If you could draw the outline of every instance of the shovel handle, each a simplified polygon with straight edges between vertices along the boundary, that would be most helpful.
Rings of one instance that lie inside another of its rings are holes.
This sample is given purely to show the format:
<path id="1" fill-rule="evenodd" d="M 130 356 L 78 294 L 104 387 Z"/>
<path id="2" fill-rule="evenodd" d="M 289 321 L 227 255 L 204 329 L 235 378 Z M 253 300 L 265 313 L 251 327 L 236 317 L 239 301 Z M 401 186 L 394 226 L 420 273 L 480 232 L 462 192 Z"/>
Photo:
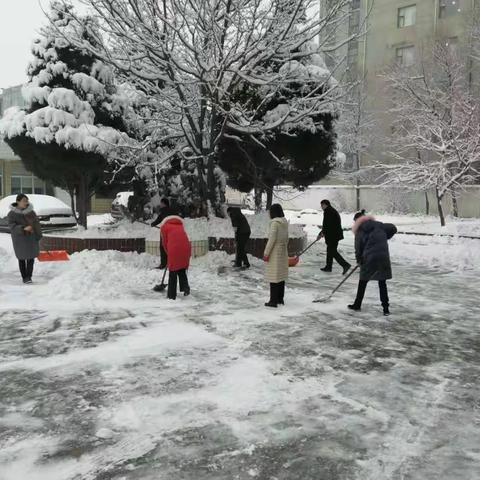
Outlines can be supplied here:
<path id="1" fill-rule="evenodd" d="M 330 294 L 329 297 L 330 299 L 339 289 L 353 274 L 359 267 L 358 263 L 342 280 L 333 290 Z"/>
<path id="2" fill-rule="evenodd" d="M 321 239 L 319 238 L 318 238 L 313 242 L 308 245 L 308 246 L 297 255 L 297 258 L 304 254 L 307 251 L 316 243 Z"/>

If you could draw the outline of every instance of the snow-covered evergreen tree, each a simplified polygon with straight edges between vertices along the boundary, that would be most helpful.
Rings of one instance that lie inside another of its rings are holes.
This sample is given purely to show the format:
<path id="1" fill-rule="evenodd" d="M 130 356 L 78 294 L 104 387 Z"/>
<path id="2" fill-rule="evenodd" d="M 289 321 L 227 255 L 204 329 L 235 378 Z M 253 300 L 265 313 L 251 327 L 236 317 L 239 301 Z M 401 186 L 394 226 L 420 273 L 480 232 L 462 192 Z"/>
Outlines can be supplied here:
<path id="1" fill-rule="evenodd" d="M 40 37 L 33 42 L 32 51 L 34 57 L 28 67 L 29 82 L 21 90 L 28 106 L 24 109 L 13 108 L 7 111 L 0 125 L 0 132 L 11 147 L 37 176 L 56 185 L 67 189 L 76 196 L 76 207 L 79 213 L 79 223 L 85 226 L 88 205 L 91 196 L 104 181 L 109 158 L 113 154 L 118 155 L 118 147 L 132 143 L 126 133 L 125 117 L 128 103 L 124 96 L 119 94 L 115 86 L 112 68 L 99 60 L 86 49 L 79 49 L 70 42 L 68 38 L 80 38 L 87 44 L 95 45 L 97 25 L 91 17 L 78 17 L 75 23 L 70 19 L 74 8 L 67 2 L 55 0 L 51 5 L 50 24 L 42 28 Z"/>

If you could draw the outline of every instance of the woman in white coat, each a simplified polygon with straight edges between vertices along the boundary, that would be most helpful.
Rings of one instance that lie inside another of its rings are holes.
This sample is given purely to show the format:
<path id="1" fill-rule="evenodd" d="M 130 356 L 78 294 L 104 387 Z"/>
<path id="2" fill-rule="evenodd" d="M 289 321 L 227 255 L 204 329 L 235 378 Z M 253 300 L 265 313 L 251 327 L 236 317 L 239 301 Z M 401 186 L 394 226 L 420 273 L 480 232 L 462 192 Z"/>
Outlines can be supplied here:
<path id="1" fill-rule="evenodd" d="M 266 271 L 266 277 L 270 285 L 270 298 L 269 302 L 265 303 L 265 306 L 276 308 L 279 304 L 284 305 L 285 282 L 288 277 L 288 243 L 289 239 L 288 224 L 282 208 L 280 204 L 273 204 L 270 209 L 270 216 L 271 220 L 270 224 L 268 240 L 264 253 L 264 261 L 267 262 Z"/>

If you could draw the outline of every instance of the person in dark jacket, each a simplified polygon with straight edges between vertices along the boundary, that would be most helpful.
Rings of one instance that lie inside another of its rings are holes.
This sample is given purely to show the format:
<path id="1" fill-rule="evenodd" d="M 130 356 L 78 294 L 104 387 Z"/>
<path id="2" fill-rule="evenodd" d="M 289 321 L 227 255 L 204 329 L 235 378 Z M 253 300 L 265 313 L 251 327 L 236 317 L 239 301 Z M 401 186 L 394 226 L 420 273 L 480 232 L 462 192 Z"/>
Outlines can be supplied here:
<path id="1" fill-rule="evenodd" d="M 322 230 L 319 235 L 319 238 L 324 238 L 327 248 L 326 266 L 320 270 L 331 273 L 334 259 L 343 267 L 343 275 L 347 273 L 351 266 L 340 254 L 338 251 L 338 242 L 344 238 L 340 214 L 331 205 L 329 200 L 322 200 L 321 205 L 323 212 L 323 221 Z"/>
<path id="2" fill-rule="evenodd" d="M 230 217 L 235 234 L 236 248 L 236 252 L 235 267 L 240 268 L 249 269 L 250 265 L 246 251 L 246 246 L 251 234 L 251 230 L 248 221 L 241 211 L 241 209 L 236 207 L 230 207 L 226 210 Z"/>
<path id="3" fill-rule="evenodd" d="M 18 260 L 20 272 L 24 283 L 31 285 L 34 265 L 34 259 L 39 255 L 39 242 L 42 237 L 41 227 L 39 221 L 32 204 L 30 204 L 27 196 L 23 194 L 19 194 L 16 198 L 16 202 L 11 205 L 8 215 L 8 222 L 10 230 L 15 254 Z"/>
<path id="4" fill-rule="evenodd" d="M 151 223 L 151 227 L 156 227 L 160 225 L 166 217 L 172 216 L 176 214 L 170 206 L 170 201 L 166 198 L 162 198 L 160 202 L 160 212 L 155 221 Z M 162 239 L 160 237 L 160 250 L 161 262 L 158 269 L 164 269 L 167 267 L 168 259 L 167 253 L 163 245 Z"/>
<path id="5" fill-rule="evenodd" d="M 355 251 L 357 262 L 360 266 L 360 276 L 356 298 L 353 304 L 347 307 L 356 311 L 360 310 L 366 289 L 367 283 L 371 280 L 378 281 L 379 285 L 381 303 L 382 303 L 384 315 L 389 315 L 389 301 L 387 285 L 386 281 L 392 278 L 392 272 L 389 251 L 388 242 L 397 232 L 395 225 L 383 223 L 375 220 L 374 217 L 365 215 L 365 209 L 360 212 L 357 212 L 354 217 L 355 222 L 352 230 L 355 236 Z"/>

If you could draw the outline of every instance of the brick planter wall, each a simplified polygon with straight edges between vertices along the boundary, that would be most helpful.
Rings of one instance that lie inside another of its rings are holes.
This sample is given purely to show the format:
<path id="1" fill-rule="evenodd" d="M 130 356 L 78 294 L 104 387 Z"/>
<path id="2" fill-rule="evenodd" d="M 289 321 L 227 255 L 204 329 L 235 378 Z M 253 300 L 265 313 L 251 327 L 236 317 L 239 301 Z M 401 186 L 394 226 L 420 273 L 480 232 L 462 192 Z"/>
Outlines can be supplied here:
<path id="1" fill-rule="evenodd" d="M 223 238 L 209 237 L 209 251 L 224 251 L 229 254 L 235 253 L 235 239 L 231 238 Z M 258 238 L 256 239 L 250 239 L 247 244 L 246 252 L 258 258 L 263 258 L 263 254 L 268 240 L 265 238 Z M 305 248 L 306 242 L 306 237 L 300 238 L 291 238 L 289 241 L 288 248 L 289 256 L 296 256 Z"/>
<path id="2" fill-rule="evenodd" d="M 85 239 L 68 237 L 52 236 L 44 235 L 39 246 L 43 250 L 65 250 L 70 254 L 86 250 L 115 250 L 123 252 L 132 252 L 145 253 L 145 238 L 89 238 Z"/>

